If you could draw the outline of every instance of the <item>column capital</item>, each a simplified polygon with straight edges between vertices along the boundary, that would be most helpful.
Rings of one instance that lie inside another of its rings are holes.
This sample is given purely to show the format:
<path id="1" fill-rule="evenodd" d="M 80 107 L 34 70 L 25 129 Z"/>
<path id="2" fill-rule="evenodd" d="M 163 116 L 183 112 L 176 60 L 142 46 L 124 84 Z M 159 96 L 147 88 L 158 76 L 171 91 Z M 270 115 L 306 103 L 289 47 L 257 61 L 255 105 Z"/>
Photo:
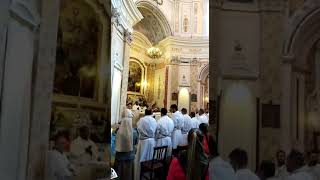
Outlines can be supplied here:
<path id="1" fill-rule="evenodd" d="M 119 8 L 112 8 L 111 13 L 112 17 L 111 15 L 111 20 L 112 24 L 115 24 L 117 26 L 121 25 L 120 24 L 119 20 L 120 14 L 119 10 L 117 9 Z"/>

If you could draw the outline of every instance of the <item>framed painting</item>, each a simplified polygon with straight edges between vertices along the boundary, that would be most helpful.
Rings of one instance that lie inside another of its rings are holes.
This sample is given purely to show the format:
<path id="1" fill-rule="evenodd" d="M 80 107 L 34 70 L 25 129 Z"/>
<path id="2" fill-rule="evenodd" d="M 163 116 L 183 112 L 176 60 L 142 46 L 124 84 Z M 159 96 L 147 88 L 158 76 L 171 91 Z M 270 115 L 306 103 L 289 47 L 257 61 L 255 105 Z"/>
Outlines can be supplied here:
<path id="1" fill-rule="evenodd" d="M 197 102 L 197 94 L 192 94 L 191 97 L 191 102 Z"/>
<path id="2" fill-rule="evenodd" d="M 262 104 L 262 127 L 265 128 L 280 128 L 280 105 L 268 104 Z"/>

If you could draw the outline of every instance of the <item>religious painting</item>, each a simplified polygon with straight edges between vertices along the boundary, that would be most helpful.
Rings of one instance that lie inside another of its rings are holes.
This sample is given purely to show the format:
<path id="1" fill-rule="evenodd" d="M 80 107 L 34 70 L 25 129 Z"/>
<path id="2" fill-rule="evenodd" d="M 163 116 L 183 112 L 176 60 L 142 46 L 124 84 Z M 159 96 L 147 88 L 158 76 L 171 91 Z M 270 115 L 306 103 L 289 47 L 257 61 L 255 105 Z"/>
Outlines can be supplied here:
<path id="1" fill-rule="evenodd" d="M 53 108 L 51 124 L 50 125 L 50 136 L 52 139 L 54 135 L 59 132 L 68 132 L 68 134 L 71 139 L 75 139 L 78 134 L 79 127 L 84 126 L 89 127 L 90 131 L 90 138 L 93 142 L 98 143 L 104 143 L 108 140 L 106 136 L 111 134 L 107 132 L 110 130 L 109 128 L 106 130 L 110 123 L 107 119 L 107 115 L 104 111 L 86 110 L 83 109 L 81 110 L 73 108 L 63 107 L 62 106 Z"/>
<path id="2" fill-rule="evenodd" d="M 262 127 L 265 128 L 280 128 L 280 105 L 266 104 L 262 104 Z"/>
<path id="3" fill-rule="evenodd" d="M 82 1 L 74 0 L 67 3 L 62 3 L 59 20 L 58 37 L 57 41 L 56 64 L 54 86 L 54 93 L 58 94 L 83 97 L 88 98 L 94 98 L 95 94 L 95 90 L 98 83 L 97 73 L 98 57 L 102 27 L 98 17 L 90 7 Z"/>
<path id="4" fill-rule="evenodd" d="M 134 61 L 130 61 L 129 64 L 129 69 L 128 86 L 128 91 L 132 92 L 141 93 L 141 84 L 143 76 L 142 75 L 142 68 L 138 63 Z"/>
<path id="5" fill-rule="evenodd" d="M 193 102 L 197 102 L 197 94 L 192 94 L 191 97 L 191 101 Z"/>
<path id="6" fill-rule="evenodd" d="M 178 100 L 178 94 L 176 93 L 172 93 L 172 98 L 170 98 L 174 101 Z"/>

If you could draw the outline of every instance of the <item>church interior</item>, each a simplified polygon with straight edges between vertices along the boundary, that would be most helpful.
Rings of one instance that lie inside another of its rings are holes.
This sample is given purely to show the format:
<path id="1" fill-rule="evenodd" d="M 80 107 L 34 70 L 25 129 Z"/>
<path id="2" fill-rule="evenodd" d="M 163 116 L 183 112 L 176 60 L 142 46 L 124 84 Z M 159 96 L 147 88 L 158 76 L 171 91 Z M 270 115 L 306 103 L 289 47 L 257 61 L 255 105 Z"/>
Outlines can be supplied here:
<path id="1" fill-rule="evenodd" d="M 262 180 L 268 180 L 260 172 L 263 162 L 273 162 L 275 179 L 279 180 L 296 175 L 285 162 L 279 165 L 279 154 L 283 153 L 286 161 L 299 157 L 308 168 L 309 177 L 305 176 L 301 180 L 320 180 L 320 159 L 316 157 L 315 165 L 310 165 L 311 154 L 320 155 L 320 33 L 320 1 L 316 0 L 74 0 L 70 1 L 20 0 L 2 0 L 0 6 L 0 178 L 6 180 L 60 180 L 57 173 L 74 180 L 97 180 L 110 179 L 116 173 L 116 179 L 129 180 L 143 180 L 144 171 L 149 175 L 171 180 L 177 171 L 186 173 L 182 179 L 196 179 L 197 165 L 189 163 L 205 157 L 207 170 L 206 178 L 220 180 L 212 175 L 216 156 L 227 163 L 234 174 L 241 171 L 234 164 L 234 157 L 244 152 L 246 158 L 245 167 Z M 148 172 L 148 162 L 154 162 L 154 153 L 164 147 L 166 153 L 161 162 L 162 172 Z M 183 153 L 189 153 L 188 160 L 179 170 L 173 170 L 174 162 L 180 162 Z M 285 177 L 278 177 L 282 167 L 287 167 Z M 178 131 L 182 142 L 175 145 Z M 201 150 L 197 151 L 196 145 L 202 146 Z M 193 127 L 191 119 L 198 123 Z M 186 167 L 193 173 L 185 172 Z"/>

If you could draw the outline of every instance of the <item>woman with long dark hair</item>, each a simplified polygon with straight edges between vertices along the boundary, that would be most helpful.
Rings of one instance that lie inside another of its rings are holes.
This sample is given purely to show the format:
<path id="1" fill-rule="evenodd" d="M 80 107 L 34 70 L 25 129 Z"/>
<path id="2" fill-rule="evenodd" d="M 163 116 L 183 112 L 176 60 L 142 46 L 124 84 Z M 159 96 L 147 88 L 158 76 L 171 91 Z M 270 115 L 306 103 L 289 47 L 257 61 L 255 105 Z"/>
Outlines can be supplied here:
<path id="1" fill-rule="evenodd" d="M 171 162 L 167 178 L 167 180 L 207 180 L 208 178 L 208 171 L 207 173 L 208 165 L 208 157 L 205 152 L 204 154 L 202 142 L 203 140 L 203 135 L 201 131 L 197 129 L 191 129 L 188 134 L 188 150 L 186 151 L 181 151 L 178 155 L 177 157 L 173 158 L 172 162 Z"/>

